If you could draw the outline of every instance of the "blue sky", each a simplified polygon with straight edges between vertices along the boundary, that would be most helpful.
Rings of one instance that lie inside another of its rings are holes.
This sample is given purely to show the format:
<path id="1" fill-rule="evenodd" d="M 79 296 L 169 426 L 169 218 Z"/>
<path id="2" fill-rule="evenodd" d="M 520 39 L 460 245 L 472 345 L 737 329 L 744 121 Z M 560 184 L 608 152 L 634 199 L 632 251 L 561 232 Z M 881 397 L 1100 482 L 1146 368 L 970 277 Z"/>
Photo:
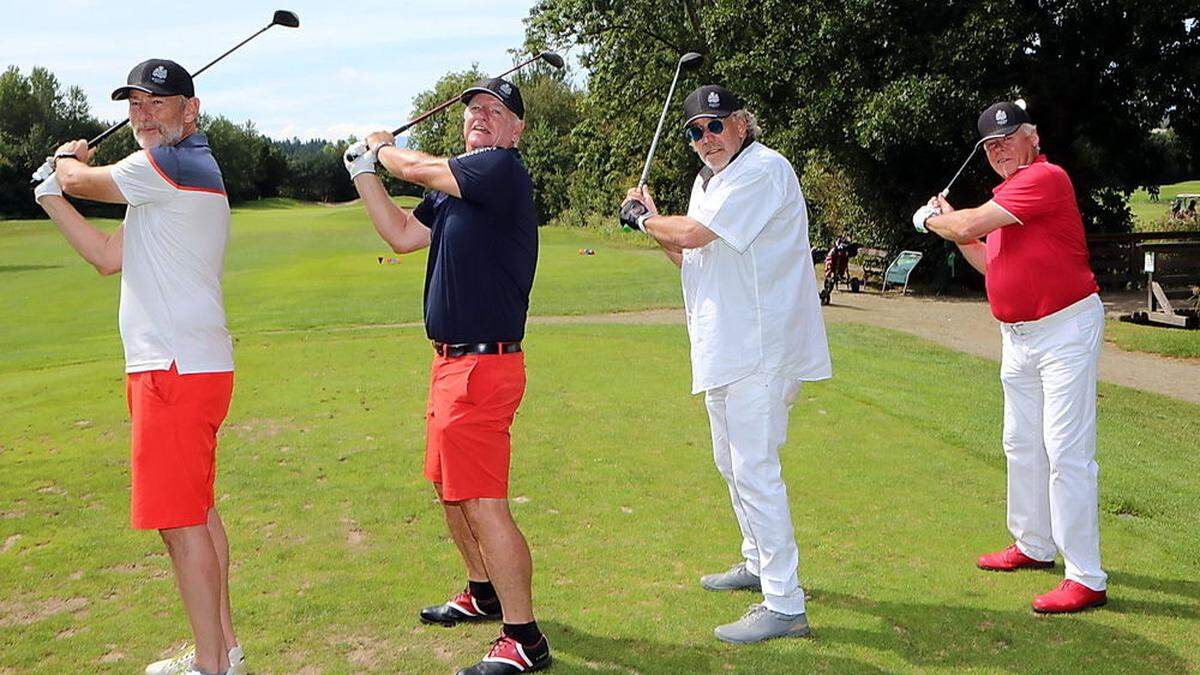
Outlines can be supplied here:
<path id="1" fill-rule="evenodd" d="M 203 11 L 189 13 L 188 4 L 119 1 L 45 0 L 34 2 L 0 1 L 0 66 L 17 65 L 26 75 L 34 64 L 50 68 L 64 85 L 82 86 L 96 116 L 111 121 L 125 116 L 125 104 L 109 101 L 110 90 L 123 83 L 131 66 L 147 58 L 171 58 L 193 71 L 269 22 L 275 8 L 295 11 L 300 19 L 299 29 L 274 27 L 201 75 L 195 83 L 204 111 L 238 121 L 253 120 L 261 132 L 273 137 L 336 138 L 397 126 L 409 117 L 414 96 L 431 87 L 442 74 L 477 64 L 486 72 L 501 72 L 513 64 L 507 50 L 522 45 L 523 23 L 534 0 L 496 0 L 478 3 L 464 0 L 337 2 L 281 0 L 271 4 L 254 1 L 211 0 L 197 4 Z"/>

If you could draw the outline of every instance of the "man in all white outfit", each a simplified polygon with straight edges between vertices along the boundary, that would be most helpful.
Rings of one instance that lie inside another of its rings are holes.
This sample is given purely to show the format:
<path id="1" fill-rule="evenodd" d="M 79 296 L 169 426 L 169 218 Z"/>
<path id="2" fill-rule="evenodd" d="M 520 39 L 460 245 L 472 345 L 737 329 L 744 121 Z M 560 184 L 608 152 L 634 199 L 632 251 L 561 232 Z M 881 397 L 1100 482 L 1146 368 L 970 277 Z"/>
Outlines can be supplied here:
<path id="1" fill-rule="evenodd" d="M 977 566 L 990 572 L 1053 567 L 1057 552 L 1063 555 L 1066 578 L 1052 591 L 1035 597 L 1031 605 L 1037 613 L 1075 612 L 1106 603 L 1106 577 L 1100 562 L 1096 436 L 1097 373 L 1104 323 L 1103 309 L 1089 259 L 1082 223 L 1070 177 L 1040 152 L 1038 133 L 1024 107 L 1003 101 L 984 110 L 977 124 L 990 166 L 1003 180 L 993 191 L 993 199 L 976 208 L 956 210 L 939 194 L 914 215 L 914 225 L 956 242 L 967 261 L 985 276 L 989 307 L 1001 323 L 1002 345 L 1001 379 L 1005 398 L 1003 444 L 1008 466 L 1008 527 L 1015 541 L 1005 549 L 978 557 Z"/>
<path id="2" fill-rule="evenodd" d="M 717 627 L 715 635 L 724 642 L 749 643 L 776 637 L 808 635 L 804 593 L 798 581 L 798 551 L 793 532 L 786 487 L 782 481 L 779 451 L 787 437 L 789 411 L 803 382 L 831 378 L 831 364 L 810 251 L 806 207 L 795 172 L 786 158 L 756 141 L 761 130 L 735 94 L 715 84 L 693 90 L 684 103 L 684 133 L 705 166 L 694 181 L 687 216 L 660 215 L 648 190 L 631 189 L 622 207 L 622 222 L 655 237 L 671 260 L 681 267 L 693 373 L 693 393 L 704 393 L 709 414 L 715 463 L 728 485 L 734 512 L 743 537 L 741 562 L 726 573 L 703 576 L 701 585 L 711 590 L 761 589 L 765 600 L 735 622 Z"/>

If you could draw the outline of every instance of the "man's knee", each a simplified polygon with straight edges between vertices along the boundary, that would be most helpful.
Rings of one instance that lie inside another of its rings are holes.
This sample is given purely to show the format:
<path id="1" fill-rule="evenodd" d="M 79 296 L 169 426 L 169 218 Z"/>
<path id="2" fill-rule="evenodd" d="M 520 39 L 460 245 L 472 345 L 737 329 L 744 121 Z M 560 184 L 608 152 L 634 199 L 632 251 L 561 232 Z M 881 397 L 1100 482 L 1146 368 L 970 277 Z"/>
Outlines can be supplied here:
<path id="1" fill-rule="evenodd" d="M 477 524 L 491 526 L 503 525 L 514 523 L 512 518 L 507 499 L 487 498 L 472 498 L 452 503 L 459 506 L 466 517 L 473 526 Z"/>
<path id="2" fill-rule="evenodd" d="M 158 531 L 168 550 L 169 554 L 173 557 L 185 555 L 201 541 L 207 541 L 211 547 L 211 539 L 208 535 L 206 524 L 193 526 L 163 529 Z"/>

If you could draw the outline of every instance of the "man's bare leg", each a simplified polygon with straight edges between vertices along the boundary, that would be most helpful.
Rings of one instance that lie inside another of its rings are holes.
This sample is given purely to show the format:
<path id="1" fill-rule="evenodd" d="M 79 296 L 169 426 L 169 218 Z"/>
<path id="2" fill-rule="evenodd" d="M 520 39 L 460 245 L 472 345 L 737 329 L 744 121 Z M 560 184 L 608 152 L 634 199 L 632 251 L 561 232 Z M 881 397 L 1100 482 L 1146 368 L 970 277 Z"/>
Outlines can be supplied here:
<path id="1" fill-rule="evenodd" d="M 215 506 L 208 511 L 207 529 L 212 540 L 219 565 L 221 597 L 220 602 L 220 613 L 221 627 L 224 640 L 224 649 L 226 653 L 238 644 L 232 623 L 229 587 L 229 574 L 230 560 L 228 539 L 221 519 Z"/>
<path id="2" fill-rule="evenodd" d="M 527 542 L 513 520 L 506 499 L 479 498 L 457 502 L 476 540 L 487 572 L 500 600 L 505 624 L 525 624 L 534 621 L 531 596 L 532 562 Z"/>
<path id="3" fill-rule="evenodd" d="M 480 551 L 479 544 L 468 523 L 459 502 L 448 502 L 442 501 L 442 486 L 439 482 L 434 485 L 438 497 L 442 504 L 448 529 L 454 542 L 460 553 L 465 565 L 469 581 L 485 582 L 490 580 L 487 568 Z"/>
<path id="4" fill-rule="evenodd" d="M 192 630 L 196 646 L 194 666 L 207 672 L 223 672 L 229 668 L 228 656 L 222 631 L 221 612 L 221 576 L 219 559 L 207 524 L 160 530 L 160 535 L 166 544 L 172 561 L 179 590 Z"/>

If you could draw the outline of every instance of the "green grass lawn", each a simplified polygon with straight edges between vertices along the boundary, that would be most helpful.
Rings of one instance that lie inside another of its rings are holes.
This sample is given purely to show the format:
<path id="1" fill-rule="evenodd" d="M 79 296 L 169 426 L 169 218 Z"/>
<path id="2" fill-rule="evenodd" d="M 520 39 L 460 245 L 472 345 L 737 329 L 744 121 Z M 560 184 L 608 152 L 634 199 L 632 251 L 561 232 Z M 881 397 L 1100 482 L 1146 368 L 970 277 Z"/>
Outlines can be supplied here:
<path id="1" fill-rule="evenodd" d="M 1135 229 L 1140 230 L 1145 228 L 1160 220 L 1169 213 L 1174 197 L 1179 194 L 1200 194 L 1200 180 L 1196 180 L 1160 186 L 1160 197 L 1157 203 L 1149 202 L 1149 196 L 1143 188 L 1134 192 L 1129 201 L 1130 206 L 1134 216 Z"/>
<path id="2" fill-rule="evenodd" d="M 738 541 L 726 491 L 711 462 L 704 403 L 688 394 L 687 340 L 683 326 L 532 325 L 527 340 L 529 390 L 514 427 L 514 510 L 534 550 L 538 620 L 552 639 L 557 673 L 1042 672 L 1188 672 L 1200 668 L 1200 477 L 1190 470 L 1200 446 L 1200 407 L 1115 386 L 1100 386 L 1101 525 L 1112 597 L 1107 608 L 1072 617 L 1037 617 L 1027 609 L 1031 595 L 1055 586 L 1062 570 L 987 575 L 973 568 L 975 554 L 1007 544 L 998 365 L 878 328 L 830 325 L 836 379 L 806 386 L 793 413 L 784 460 L 815 638 L 737 648 L 714 641 L 711 627 L 737 617 L 756 596 L 704 592 L 697 577 L 736 562 Z M 238 211 L 225 288 L 239 369 L 233 406 L 222 434 L 217 498 L 232 539 L 235 617 L 255 673 L 450 672 L 477 659 L 496 626 L 447 628 L 419 626 L 414 612 L 462 586 L 462 570 L 420 469 L 429 348 L 419 327 L 385 325 L 418 320 L 423 255 L 380 266 L 375 256 L 390 256 L 354 207 L 297 207 Z M 97 280 L 45 223 L 0 224 L 0 266 L 6 322 L 0 343 L 0 672 L 136 672 L 187 630 L 158 537 L 128 529 L 128 433 L 116 323 L 116 279 Z M 573 231 L 544 229 L 534 311 L 544 315 L 679 305 L 678 274 L 653 251 Z"/>
<path id="3" fill-rule="evenodd" d="M 1163 326 L 1141 325 L 1116 321 L 1107 321 L 1105 328 L 1105 338 L 1124 350 L 1144 352 L 1179 358 L 1200 358 L 1200 330 L 1187 330 Z"/>

